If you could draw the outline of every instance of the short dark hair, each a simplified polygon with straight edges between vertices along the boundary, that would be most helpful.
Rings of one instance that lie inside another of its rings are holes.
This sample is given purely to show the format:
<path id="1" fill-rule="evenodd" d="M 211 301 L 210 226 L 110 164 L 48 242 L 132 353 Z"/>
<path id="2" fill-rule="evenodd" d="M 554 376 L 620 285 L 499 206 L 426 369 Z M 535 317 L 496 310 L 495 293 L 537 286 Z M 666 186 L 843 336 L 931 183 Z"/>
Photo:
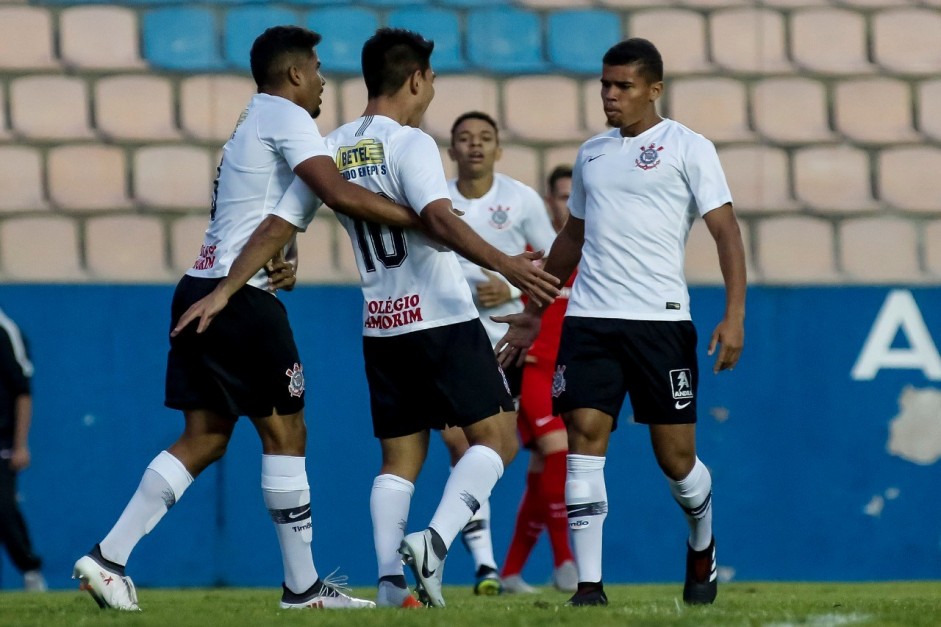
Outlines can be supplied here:
<path id="1" fill-rule="evenodd" d="M 285 63 L 290 55 L 304 54 L 311 55 L 314 47 L 319 44 L 322 38 L 320 34 L 305 28 L 289 25 L 270 27 L 255 39 L 250 52 L 250 62 L 251 72 L 258 89 L 279 84 L 284 77 L 277 76 L 285 72 L 289 63 Z"/>
<path id="2" fill-rule="evenodd" d="M 549 193 L 553 193 L 556 185 L 559 180 L 565 178 L 572 178 L 573 174 L 573 168 L 568 165 L 557 165 L 550 173 L 548 177 L 548 189 Z"/>
<path id="3" fill-rule="evenodd" d="M 494 118 L 488 114 L 480 111 L 468 111 L 458 116 L 453 123 L 451 129 L 451 137 L 452 145 L 455 133 L 460 124 L 469 119 L 475 119 L 483 121 L 492 126 L 499 143 L 499 128 Z"/>
<path id="4" fill-rule="evenodd" d="M 663 80 L 663 61 L 660 53 L 651 41 L 641 38 L 631 38 L 614 45 L 606 52 L 603 58 L 603 65 L 625 65 L 638 64 L 640 68 L 640 73 L 648 83 L 655 83 Z"/>
<path id="5" fill-rule="evenodd" d="M 427 71 L 430 66 L 430 59 L 435 43 L 410 30 L 393 28 L 381 28 L 363 44 L 361 57 L 362 71 L 369 98 L 395 94 L 415 71 Z"/>

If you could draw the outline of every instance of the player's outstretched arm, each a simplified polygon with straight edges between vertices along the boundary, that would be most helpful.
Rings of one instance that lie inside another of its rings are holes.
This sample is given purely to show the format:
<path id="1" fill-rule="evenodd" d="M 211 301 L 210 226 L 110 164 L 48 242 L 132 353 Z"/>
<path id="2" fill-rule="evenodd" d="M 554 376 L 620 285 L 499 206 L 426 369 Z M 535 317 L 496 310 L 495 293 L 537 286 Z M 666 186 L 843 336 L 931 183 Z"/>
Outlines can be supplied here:
<path id="1" fill-rule="evenodd" d="M 740 357 L 743 348 L 746 287 L 746 271 L 744 249 L 740 229 L 731 204 L 726 204 L 705 214 L 704 220 L 716 243 L 720 266 L 726 290 L 726 307 L 723 319 L 718 324 L 712 334 L 709 345 L 708 354 L 713 356 L 718 345 L 719 350 L 713 369 L 715 373 L 728 369 L 733 369 Z"/>
<path id="2" fill-rule="evenodd" d="M 224 309 L 232 295 L 241 288 L 270 260 L 279 255 L 297 232 L 296 227 L 278 216 L 268 215 L 253 232 L 246 245 L 233 263 L 228 274 L 216 287 L 212 292 L 195 303 L 182 315 L 177 324 L 171 332 L 171 336 L 176 336 L 193 321 L 199 320 L 196 332 L 201 333 L 206 330 L 216 315 Z"/>
<path id="3" fill-rule="evenodd" d="M 474 263 L 487 269 L 496 271 L 538 303 L 548 305 L 559 293 L 559 280 L 531 263 L 543 257 L 543 251 L 526 252 L 513 256 L 507 256 L 484 240 L 453 212 L 453 207 L 449 199 L 438 199 L 428 204 L 421 212 L 421 220 L 430 235 Z"/>
<path id="4" fill-rule="evenodd" d="M 364 188 L 345 180 L 338 170 L 334 161 L 326 156 L 316 156 L 308 159 L 297 165 L 294 171 L 322 201 L 334 210 L 354 218 L 388 225 L 406 227 L 418 227 L 422 223 L 414 210 L 397 204 Z"/>

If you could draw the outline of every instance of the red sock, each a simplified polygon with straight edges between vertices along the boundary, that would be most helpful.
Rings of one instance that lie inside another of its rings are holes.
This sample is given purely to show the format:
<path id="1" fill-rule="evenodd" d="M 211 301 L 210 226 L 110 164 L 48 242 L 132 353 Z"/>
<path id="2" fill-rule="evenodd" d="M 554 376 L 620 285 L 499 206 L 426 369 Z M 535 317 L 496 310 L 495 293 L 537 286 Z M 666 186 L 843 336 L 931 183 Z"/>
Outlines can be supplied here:
<path id="1" fill-rule="evenodd" d="M 544 516 L 545 511 L 540 491 L 541 473 L 527 473 L 527 486 L 523 496 L 517 516 L 513 535 L 504 564 L 501 576 L 505 577 L 520 574 L 545 525 Z"/>
<path id="2" fill-rule="evenodd" d="M 544 469 L 541 475 L 541 489 L 545 518 L 551 543 L 555 567 L 574 558 L 570 547 L 567 511 L 565 501 L 566 461 L 567 451 L 559 451 L 545 457 Z"/>

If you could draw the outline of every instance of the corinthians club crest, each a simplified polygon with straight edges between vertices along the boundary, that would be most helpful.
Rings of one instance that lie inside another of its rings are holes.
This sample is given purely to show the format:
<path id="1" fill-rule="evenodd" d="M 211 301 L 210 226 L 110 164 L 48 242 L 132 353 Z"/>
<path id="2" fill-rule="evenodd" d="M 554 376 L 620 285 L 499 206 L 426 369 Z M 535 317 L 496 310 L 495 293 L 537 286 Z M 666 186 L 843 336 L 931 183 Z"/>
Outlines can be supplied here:
<path id="1" fill-rule="evenodd" d="M 660 157 L 659 152 L 665 149 L 661 146 L 658 147 L 655 143 L 653 143 L 646 147 L 642 146 L 640 156 L 635 161 L 635 165 L 645 170 L 649 170 L 657 167 L 660 163 Z"/>
<path id="2" fill-rule="evenodd" d="M 495 207 L 489 207 L 490 217 L 489 222 L 491 226 L 499 230 L 503 230 L 509 227 L 511 224 L 510 212 L 511 208 L 498 205 Z"/>
<path id="3" fill-rule="evenodd" d="M 288 389 L 289 392 L 292 397 L 301 397 L 305 388 L 305 383 L 303 371 L 303 367 L 299 364 L 295 363 L 292 368 L 287 369 L 285 373 L 289 378 Z"/>

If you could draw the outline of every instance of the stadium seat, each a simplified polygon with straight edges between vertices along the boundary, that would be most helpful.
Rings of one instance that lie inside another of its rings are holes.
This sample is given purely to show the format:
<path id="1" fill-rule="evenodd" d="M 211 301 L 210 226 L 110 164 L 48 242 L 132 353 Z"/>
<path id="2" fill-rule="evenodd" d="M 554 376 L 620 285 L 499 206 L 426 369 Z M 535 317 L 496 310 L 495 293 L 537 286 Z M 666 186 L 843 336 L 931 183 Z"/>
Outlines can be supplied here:
<path id="1" fill-rule="evenodd" d="M 181 275 L 193 265 L 198 256 L 208 224 L 209 214 L 208 210 L 201 213 L 182 216 L 173 220 L 170 225 L 170 240 L 171 270 Z"/>
<path id="2" fill-rule="evenodd" d="M 507 131 L 521 139 L 541 141 L 567 141 L 583 138 L 584 134 L 580 128 L 579 119 L 579 85 L 573 80 L 558 76 L 529 76 L 508 79 L 504 85 L 505 122 Z M 551 106 L 544 105 L 551 102 Z"/>
<path id="3" fill-rule="evenodd" d="M 195 71 L 216 70 L 223 68 L 224 64 L 219 51 L 219 39 L 215 12 L 209 8 L 159 8 L 152 11 L 145 12 L 142 25 L 144 58 L 156 68 L 171 70 Z"/>
<path id="4" fill-rule="evenodd" d="M 879 152 L 877 161 L 878 173 L 878 187 L 881 199 L 892 206 L 907 211 L 927 212 L 937 214 L 941 205 L 941 149 L 925 145 L 884 149 Z"/>
<path id="5" fill-rule="evenodd" d="M 835 8 L 811 8 L 794 11 L 791 18 L 791 50 L 794 61 L 803 69 L 827 74 L 858 74 L 871 73 L 874 69 L 867 59 L 866 20 L 864 15 L 852 10 Z"/>
<path id="6" fill-rule="evenodd" d="M 704 135 L 714 142 L 747 141 L 753 139 L 753 134 L 748 127 L 747 110 L 747 98 L 744 83 L 732 78 L 717 77 L 715 78 L 690 78 L 673 81 L 668 92 L 669 117 Z"/>
<path id="7" fill-rule="evenodd" d="M 537 190 L 542 189 L 540 178 L 539 159 L 538 151 L 530 147 L 518 144 L 504 143 L 502 156 L 496 165 L 496 170 L 520 181 Z"/>
<path id="8" fill-rule="evenodd" d="M 245 7 L 230 8 L 225 12 L 223 50 L 226 63 L 231 67 L 244 71 L 250 71 L 250 50 L 255 39 L 270 26 L 299 23 L 298 16 L 295 12 L 286 9 L 263 5 Z"/>
<path id="9" fill-rule="evenodd" d="M 18 281 L 80 281 L 86 276 L 81 267 L 78 224 L 73 218 L 61 216 L 39 216 L 34 215 L 7 219 L 0 223 L 0 267 L 7 279 Z"/>
<path id="10" fill-rule="evenodd" d="M 757 245 L 759 270 L 763 281 L 767 283 L 834 283 L 840 278 L 836 270 L 834 231 L 829 221 L 805 216 L 787 216 L 783 217 L 769 217 L 757 222 L 755 236 Z"/>
<path id="11" fill-rule="evenodd" d="M 712 65 L 707 59 L 706 30 L 705 18 L 700 13 L 690 10 L 666 8 L 662 9 L 638 11 L 630 15 L 628 22 L 628 32 L 631 37 L 643 37 L 655 42 L 663 58 L 665 76 L 670 77 L 691 73 L 702 73 L 712 70 Z"/>
<path id="12" fill-rule="evenodd" d="M 841 267 L 850 280 L 861 282 L 910 282 L 919 280 L 920 274 L 918 255 L 918 236 L 916 227 L 911 221 L 900 218 L 869 217 L 845 220 L 840 223 L 839 228 Z"/>
<path id="13" fill-rule="evenodd" d="M 892 72 L 907 74 L 938 74 L 941 70 L 941 12 L 925 8 L 908 8 L 880 12 L 874 15 L 872 28 L 874 56 L 876 63 Z"/>
<path id="14" fill-rule="evenodd" d="M 731 190 L 736 210 L 738 213 L 793 211 L 800 209 L 798 204 L 790 195 L 790 172 L 787 154 L 782 149 L 766 145 L 728 147 L 719 151 L 719 156 Z"/>
<path id="15" fill-rule="evenodd" d="M 518 0 L 520 5 L 527 8 L 538 9 L 569 9 L 577 7 L 588 7 L 593 4 L 591 0 Z"/>
<path id="16" fill-rule="evenodd" d="M 465 76 L 444 76 L 436 79 L 436 94 L 424 117 L 422 128 L 440 141 L 449 142 L 451 126 L 458 115 L 473 110 L 481 111 L 496 117 L 498 113 L 498 88 L 494 79 L 477 76 L 467 75 Z"/>
<path id="17" fill-rule="evenodd" d="M 796 197 L 811 208 L 820 211 L 858 212 L 875 210 L 879 207 L 873 199 L 868 155 L 864 151 L 845 145 L 827 147 L 814 147 L 801 149 L 795 152 L 793 166 Z"/>
<path id="18" fill-rule="evenodd" d="M 596 134 L 609 130 L 603 108 L 601 98 L 601 86 L 600 81 L 596 79 L 592 80 L 584 80 L 581 87 L 583 118 L 582 122 L 583 126 L 586 130 L 585 139 Z M 659 104 L 660 108 L 662 108 L 662 103 Z"/>
<path id="19" fill-rule="evenodd" d="M 448 6 L 473 8 L 475 7 L 498 6 L 505 4 L 505 0 L 438 0 L 439 3 Z"/>
<path id="20" fill-rule="evenodd" d="M 218 159 L 212 161 L 207 150 L 192 146 L 152 146 L 138 149 L 134 154 L 133 163 L 134 199 L 148 207 L 199 210 L 208 209 L 211 197 L 212 184 Z"/>
<path id="21" fill-rule="evenodd" d="M 111 140 L 173 140 L 179 137 L 174 118 L 176 108 L 172 85 L 168 79 L 155 75 L 126 75 L 103 78 L 96 83 L 94 89 L 96 126 L 102 135 Z"/>
<path id="22" fill-rule="evenodd" d="M 720 269 L 716 244 L 703 220 L 697 219 L 693 224 L 685 248 L 685 262 L 684 266 L 687 282 L 692 285 L 723 285 L 723 278 Z M 740 224 L 745 253 L 747 276 L 753 280 L 755 272 L 751 259 L 749 230 L 746 222 Z"/>
<path id="23" fill-rule="evenodd" d="M 203 140 L 225 141 L 231 136 L 241 113 L 257 90 L 252 79 L 240 76 L 213 74 L 206 74 L 188 77 L 181 82 L 180 87 L 179 105 L 181 126 L 188 135 Z"/>
<path id="24" fill-rule="evenodd" d="M 342 279 L 336 258 L 341 247 L 349 248 L 352 254 L 352 246 L 346 233 L 330 210 L 321 209 L 306 231 L 298 234 L 298 260 L 297 279 L 299 283 L 330 283 Z M 352 278 L 346 273 L 346 278 L 359 279 L 354 261 Z"/>
<path id="25" fill-rule="evenodd" d="M 841 4 L 861 9 L 886 8 L 908 6 L 910 6 L 919 0 L 841 0 Z"/>
<path id="26" fill-rule="evenodd" d="M 543 196 L 547 191 L 546 187 L 548 174 L 557 166 L 562 165 L 567 165 L 571 166 L 574 164 L 580 144 L 568 144 L 545 148 L 542 153 L 543 158 L 542 167 L 543 175 L 538 184 L 533 187 Z"/>
<path id="27" fill-rule="evenodd" d="M 791 9 L 808 7 L 823 6 L 829 6 L 833 4 L 833 0 L 763 0 L 762 4 L 766 6 L 777 8 Z"/>
<path id="28" fill-rule="evenodd" d="M 583 10 L 560 10 L 549 13 L 547 20 L 547 41 L 549 61 L 554 65 L 564 71 L 600 75 L 604 53 L 613 45 L 623 39 L 622 21 L 618 13 L 596 9 L 585 9 Z"/>
<path id="29" fill-rule="evenodd" d="M 127 175 L 124 149 L 94 143 L 55 147 L 48 155 L 48 175 L 49 199 L 59 208 L 69 210 L 109 210 L 125 208 L 131 205 L 127 193 Z"/>
<path id="30" fill-rule="evenodd" d="M 395 10 L 389 13 L 386 22 L 389 27 L 410 29 L 434 41 L 435 45 L 431 60 L 433 68 L 439 73 L 464 71 L 467 67 L 462 55 L 461 40 L 461 25 L 456 12 L 439 8 L 417 7 L 410 7 Z"/>
<path id="31" fill-rule="evenodd" d="M 60 15 L 59 27 L 60 41 L 60 54 L 64 64 L 83 69 L 137 69 L 146 66 L 140 58 L 140 47 L 137 14 L 129 8 L 114 6 L 77 6 L 64 9 Z"/>
<path id="32" fill-rule="evenodd" d="M 788 78 L 770 78 L 755 82 L 752 89 L 751 114 L 756 131 L 765 138 L 774 142 L 784 144 L 797 144 L 832 141 L 836 138 L 829 127 L 829 119 L 826 90 L 823 83 L 806 77 L 790 77 Z M 794 111 L 800 111 L 800 115 L 794 115 Z"/>
<path id="33" fill-rule="evenodd" d="M 0 49 L 0 70 L 47 69 L 56 67 L 57 63 L 53 51 L 53 28 L 49 10 L 44 8 L 29 6 L 0 6 L 0 41 L 4 42 Z"/>
<path id="34" fill-rule="evenodd" d="M 307 16 L 305 23 L 307 27 L 323 35 L 323 41 L 316 47 L 323 66 L 323 73 L 329 78 L 334 73 L 361 74 L 361 49 L 366 40 L 373 35 L 379 24 L 376 13 L 366 8 L 352 6 L 348 7 L 329 7 L 312 11 Z"/>
<path id="35" fill-rule="evenodd" d="M 36 148 L 20 145 L 0 146 L 0 187 L 3 191 L 0 195 L 0 212 L 30 210 L 39 210 L 47 208 L 43 190 L 43 182 L 44 178 L 42 157 Z"/>
<path id="36" fill-rule="evenodd" d="M 881 77 L 847 80 L 837 84 L 834 92 L 835 112 L 835 125 L 838 131 L 857 143 L 875 144 L 900 143 L 918 141 L 918 136 L 912 125 L 912 112 L 911 89 L 908 84 L 894 78 Z M 878 112 L 878 123 L 874 119 L 874 112 Z M 941 37 L 941 28 L 938 33 Z"/>
<path id="37" fill-rule="evenodd" d="M 97 281 L 118 282 L 167 282 L 172 276 L 165 264 L 164 225 L 158 217 L 138 215 L 119 215 L 113 216 L 94 217 L 87 220 L 85 230 L 85 245 L 87 268 L 92 279 Z"/>
<path id="38" fill-rule="evenodd" d="M 508 7 L 476 9 L 468 14 L 466 25 L 466 36 L 468 59 L 472 65 L 492 72 L 513 74 L 538 73 L 545 71 L 547 65 L 543 57 L 543 41 L 541 20 L 538 13 Z"/>
<path id="39" fill-rule="evenodd" d="M 924 257 L 926 269 L 933 274 L 936 280 L 941 278 L 941 220 L 934 220 L 927 223 L 924 227 L 923 235 L 924 249 Z"/>
<path id="40" fill-rule="evenodd" d="M 937 141 L 941 141 L 941 79 L 921 82 L 917 88 L 918 100 L 918 129 L 924 134 Z"/>
<path id="41" fill-rule="evenodd" d="M 38 140 L 55 140 L 86 139 L 94 136 L 90 127 L 89 99 L 86 82 L 81 78 L 56 75 L 35 75 L 13 79 L 10 84 L 10 113 L 14 132 L 29 139 Z"/>
<path id="42" fill-rule="evenodd" d="M 763 74 L 793 73 L 793 68 L 786 56 L 786 43 L 784 18 L 781 12 L 763 8 L 748 7 L 719 10 L 712 13 L 709 20 L 711 49 L 713 60 L 724 69 L 735 72 Z"/>
<path id="43" fill-rule="evenodd" d="M 659 7 L 663 5 L 662 0 L 599 0 L 599 4 L 623 9 L 628 9 L 648 7 Z"/>

